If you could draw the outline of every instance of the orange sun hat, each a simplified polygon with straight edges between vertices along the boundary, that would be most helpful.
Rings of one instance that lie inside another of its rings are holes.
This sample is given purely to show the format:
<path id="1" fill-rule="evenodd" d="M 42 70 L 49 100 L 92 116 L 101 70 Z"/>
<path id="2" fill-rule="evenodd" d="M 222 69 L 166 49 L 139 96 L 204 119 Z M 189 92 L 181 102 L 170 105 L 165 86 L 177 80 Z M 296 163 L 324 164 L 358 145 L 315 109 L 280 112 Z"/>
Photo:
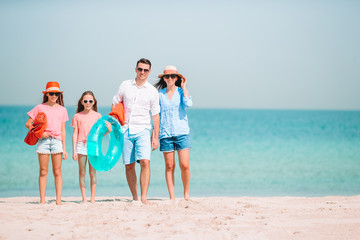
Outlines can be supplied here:
<path id="1" fill-rule="evenodd" d="M 29 131 L 24 140 L 24 142 L 30 145 L 35 145 L 42 136 L 47 126 L 47 117 L 45 113 L 41 112 L 39 112 L 36 116 L 33 124 L 32 127 Z"/>
<path id="2" fill-rule="evenodd" d="M 49 92 L 58 92 L 63 93 L 63 91 L 60 91 L 60 86 L 58 82 L 48 82 L 46 85 L 46 91 L 44 91 L 41 93 L 45 94 Z"/>
<path id="3" fill-rule="evenodd" d="M 164 76 L 162 75 L 167 75 L 174 74 L 180 77 L 181 78 L 183 78 L 183 75 L 179 74 L 176 67 L 171 65 L 167 66 L 166 66 L 163 72 L 164 73 L 157 76 L 160 78 Z"/>

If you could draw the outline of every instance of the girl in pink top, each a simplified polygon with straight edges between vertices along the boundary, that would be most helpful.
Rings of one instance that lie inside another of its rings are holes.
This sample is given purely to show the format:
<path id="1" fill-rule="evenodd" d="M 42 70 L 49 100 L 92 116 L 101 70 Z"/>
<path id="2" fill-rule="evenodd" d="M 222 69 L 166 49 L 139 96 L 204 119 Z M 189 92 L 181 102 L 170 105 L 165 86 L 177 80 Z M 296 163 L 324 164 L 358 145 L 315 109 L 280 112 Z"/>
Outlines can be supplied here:
<path id="1" fill-rule="evenodd" d="M 74 129 L 72 140 L 73 140 L 73 158 L 75 161 L 78 160 L 79 168 L 79 183 L 82 196 L 82 202 L 86 203 L 86 189 L 85 185 L 86 163 L 88 161 L 87 154 L 87 146 L 86 144 L 88 135 L 94 123 L 100 118 L 101 118 L 101 114 L 97 112 L 97 101 L 92 91 L 85 91 L 82 95 L 78 102 L 77 112 L 73 117 L 71 125 Z M 89 172 L 91 184 L 91 198 L 90 202 L 93 203 L 95 202 L 96 181 L 96 171 L 89 162 Z M 111 123 L 105 122 L 110 132 L 111 130 Z"/>
<path id="2" fill-rule="evenodd" d="M 46 91 L 43 91 L 43 103 L 38 105 L 27 113 L 29 118 L 25 125 L 29 129 L 31 129 L 35 118 L 38 113 L 41 112 L 45 113 L 47 118 L 47 126 L 43 134 L 41 139 L 38 140 L 37 149 L 40 170 L 39 173 L 39 180 L 40 202 L 41 204 L 45 204 L 45 198 L 47 179 L 48 167 L 50 155 L 51 155 L 53 174 L 55 179 L 56 199 L 56 204 L 61 205 L 62 183 L 62 171 L 61 173 L 62 158 L 65 160 L 68 156 L 66 149 L 66 141 L 65 122 L 69 120 L 67 111 L 64 105 L 62 92 L 60 90 L 60 86 L 58 82 L 48 82 L 46 86 Z"/>

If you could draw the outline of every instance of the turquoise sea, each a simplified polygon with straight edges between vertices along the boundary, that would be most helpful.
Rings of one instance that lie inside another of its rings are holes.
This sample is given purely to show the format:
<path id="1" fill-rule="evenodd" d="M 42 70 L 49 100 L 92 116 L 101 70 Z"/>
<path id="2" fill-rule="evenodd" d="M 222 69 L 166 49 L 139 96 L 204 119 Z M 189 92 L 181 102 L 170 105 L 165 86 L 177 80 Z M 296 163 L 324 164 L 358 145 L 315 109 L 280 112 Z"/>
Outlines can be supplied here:
<path id="1" fill-rule="evenodd" d="M 360 195 L 360 111 L 313 111 L 281 110 L 189 109 L 188 114 L 192 139 L 192 148 L 190 152 L 191 181 L 190 188 L 190 196 L 315 196 L 338 195 Z M 27 119 L 26 113 L 33 106 L 0 106 L 0 197 L 29 196 L 38 196 L 38 162 L 35 146 L 29 146 L 23 142 L 28 130 L 24 126 Z M 124 166 L 121 161 L 109 172 L 98 172 L 97 196 L 131 196 L 126 182 Z M 72 128 L 67 122 L 67 147 L 70 157 L 63 162 L 63 196 L 81 196 L 78 184 L 78 164 L 72 160 L 71 144 Z M 151 166 L 151 179 L 148 197 L 168 197 L 164 174 L 164 159 L 158 150 L 152 153 Z M 182 186 L 179 167 L 177 165 L 175 189 L 177 197 L 182 197 Z M 50 169 L 48 176 L 47 196 L 55 196 L 53 175 Z M 71 120 L 75 112 L 75 107 L 67 107 Z M 100 108 L 99 112 L 104 115 L 109 112 L 110 108 Z M 89 178 L 87 174 L 87 188 L 89 196 Z M 137 173 L 141 167 L 137 166 Z"/>

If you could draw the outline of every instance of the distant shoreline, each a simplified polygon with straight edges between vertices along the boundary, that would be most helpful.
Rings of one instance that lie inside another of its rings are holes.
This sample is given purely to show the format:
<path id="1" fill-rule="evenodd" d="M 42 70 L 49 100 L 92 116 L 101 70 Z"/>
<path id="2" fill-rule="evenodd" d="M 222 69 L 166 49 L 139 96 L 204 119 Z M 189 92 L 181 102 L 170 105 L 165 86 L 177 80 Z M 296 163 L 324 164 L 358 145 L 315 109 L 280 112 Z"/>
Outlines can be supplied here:
<path id="1" fill-rule="evenodd" d="M 195 106 L 187 110 L 189 111 L 196 110 L 206 110 L 225 111 L 229 110 L 242 111 L 291 111 L 312 112 L 317 112 L 315 111 L 324 112 L 360 112 L 360 109 L 312 109 L 300 108 L 296 109 L 296 108 L 292 109 L 288 108 L 243 108 L 221 107 L 197 107 Z M 34 103 L 36 104 L 28 105 L 20 105 L 0 104 L 0 107 L 29 107 L 29 109 L 31 109 L 39 103 Z M 98 105 L 98 108 L 106 108 L 110 109 L 111 107 L 111 103 L 108 105 Z M 68 108 L 72 108 L 76 109 L 77 106 L 74 104 L 70 105 L 65 103 L 65 107 Z"/>

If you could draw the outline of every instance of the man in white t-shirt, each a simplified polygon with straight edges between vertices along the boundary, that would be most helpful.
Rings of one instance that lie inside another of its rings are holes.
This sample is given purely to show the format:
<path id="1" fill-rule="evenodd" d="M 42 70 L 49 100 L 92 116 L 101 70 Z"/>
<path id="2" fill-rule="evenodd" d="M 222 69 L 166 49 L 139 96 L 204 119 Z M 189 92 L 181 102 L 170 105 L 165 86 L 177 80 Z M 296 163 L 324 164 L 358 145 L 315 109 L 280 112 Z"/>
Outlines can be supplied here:
<path id="1" fill-rule="evenodd" d="M 140 175 L 141 201 L 146 204 L 148 202 L 146 197 L 150 179 L 150 158 L 151 150 L 157 149 L 159 145 L 158 135 L 159 133 L 159 124 L 160 120 L 159 115 L 160 109 L 158 92 L 156 88 L 146 81 L 151 71 L 151 62 L 147 59 L 143 58 L 138 61 L 135 69 L 136 77 L 134 80 L 127 80 L 122 82 L 117 92 L 113 98 L 112 105 L 112 110 L 119 102 L 123 102 L 125 113 L 125 124 L 123 127 L 124 132 L 123 161 L 125 165 L 127 181 L 134 201 L 138 201 L 137 186 L 137 179 L 135 169 L 135 162 L 140 163 L 141 169 Z M 151 117 L 152 115 L 153 128 L 151 124 Z"/>

